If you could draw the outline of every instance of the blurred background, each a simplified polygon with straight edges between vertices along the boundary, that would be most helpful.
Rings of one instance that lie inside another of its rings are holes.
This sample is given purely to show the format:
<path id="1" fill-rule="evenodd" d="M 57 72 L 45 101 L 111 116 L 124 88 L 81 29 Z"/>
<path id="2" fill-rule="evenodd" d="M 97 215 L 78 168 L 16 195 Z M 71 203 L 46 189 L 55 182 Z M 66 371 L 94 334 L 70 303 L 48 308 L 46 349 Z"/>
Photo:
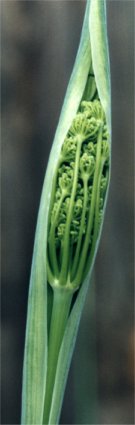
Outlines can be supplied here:
<path id="1" fill-rule="evenodd" d="M 2 312 L 2 424 L 16 424 L 20 422 L 22 370 L 29 279 L 36 222 L 42 185 L 48 159 L 64 96 L 73 65 L 79 41 L 86 1 L 59 1 L 1 1 L 2 23 L 2 157 L 2 292 L 1 296 Z M 113 134 L 112 157 L 112 177 L 104 227 L 90 289 L 88 293 L 69 376 L 61 418 L 61 424 L 133 424 L 133 344 L 135 332 L 133 317 L 134 310 L 133 299 L 133 103 L 134 99 L 133 84 L 133 53 L 134 0 L 107 0 L 108 31 L 110 51 L 112 87 L 112 120 Z"/>

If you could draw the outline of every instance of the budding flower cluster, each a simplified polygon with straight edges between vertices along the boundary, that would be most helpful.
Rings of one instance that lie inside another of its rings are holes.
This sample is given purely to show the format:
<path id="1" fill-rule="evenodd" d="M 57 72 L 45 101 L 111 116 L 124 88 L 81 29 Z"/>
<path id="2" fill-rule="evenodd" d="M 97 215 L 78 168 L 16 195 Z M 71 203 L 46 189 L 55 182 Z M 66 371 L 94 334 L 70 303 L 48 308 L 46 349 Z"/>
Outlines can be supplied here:
<path id="1" fill-rule="evenodd" d="M 92 102 L 82 101 L 78 112 L 73 120 L 62 146 L 60 156 L 60 162 L 56 170 L 51 202 L 51 210 L 49 215 L 48 236 L 48 268 L 51 269 L 51 276 L 57 277 L 60 285 L 67 285 L 75 290 L 83 280 L 89 261 L 90 254 L 98 234 L 103 214 L 104 203 L 108 180 L 109 156 L 110 156 L 107 127 L 104 112 L 99 99 Z"/>

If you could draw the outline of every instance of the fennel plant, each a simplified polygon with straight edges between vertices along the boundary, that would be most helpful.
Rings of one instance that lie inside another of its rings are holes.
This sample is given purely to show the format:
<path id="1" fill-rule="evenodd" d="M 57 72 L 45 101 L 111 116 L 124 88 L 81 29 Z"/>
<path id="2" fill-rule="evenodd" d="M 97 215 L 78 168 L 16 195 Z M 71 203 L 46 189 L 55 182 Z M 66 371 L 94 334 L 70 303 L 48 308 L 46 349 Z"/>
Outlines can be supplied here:
<path id="1" fill-rule="evenodd" d="M 110 138 L 111 134 L 110 115 L 110 78 L 107 42 L 105 4 L 104 0 L 88 0 L 87 4 L 79 49 L 65 99 L 51 152 L 44 185 L 39 212 L 34 249 L 29 296 L 23 379 L 22 416 L 22 424 L 58 424 L 66 381 L 76 338 L 77 332 L 101 233 L 107 197 L 110 174 Z"/>

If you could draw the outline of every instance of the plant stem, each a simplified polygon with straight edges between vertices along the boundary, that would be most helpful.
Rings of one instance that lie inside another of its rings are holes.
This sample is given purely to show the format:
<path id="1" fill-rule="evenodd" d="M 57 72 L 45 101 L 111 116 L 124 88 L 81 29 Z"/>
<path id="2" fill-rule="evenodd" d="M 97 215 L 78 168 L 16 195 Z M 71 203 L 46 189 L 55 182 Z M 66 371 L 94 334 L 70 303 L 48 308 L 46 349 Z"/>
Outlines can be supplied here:
<path id="1" fill-rule="evenodd" d="M 97 188 L 97 195 L 95 211 L 94 226 L 94 231 L 92 243 L 90 254 L 87 261 L 84 274 L 84 278 L 86 276 L 90 268 L 92 261 L 95 249 L 96 243 L 98 237 L 99 227 L 99 211 L 100 193 L 100 186 L 102 173 L 103 165 L 101 164 L 99 175 L 98 183 Z"/>
<path id="2" fill-rule="evenodd" d="M 51 405 L 54 385 L 59 352 L 63 337 L 68 317 L 70 309 L 73 294 L 69 291 L 58 289 L 54 289 L 54 293 L 52 313 L 50 329 L 49 337 L 48 356 L 48 364 L 47 375 L 46 390 L 44 407 L 43 420 L 43 424 L 48 424 Z"/>
<path id="3" fill-rule="evenodd" d="M 76 250 L 75 253 L 74 261 L 73 259 L 73 265 L 71 271 L 71 280 L 73 280 L 75 275 L 75 273 L 77 269 L 78 263 L 80 260 L 79 253 L 80 255 L 81 244 L 83 235 L 85 220 L 87 204 L 88 196 L 88 189 L 87 187 L 88 183 L 88 179 L 87 177 L 83 179 L 84 189 L 84 194 L 83 207 L 81 220 L 78 239 Z"/>
<path id="4" fill-rule="evenodd" d="M 63 250 L 62 267 L 61 265 L 60 279 L 59 281 L 62 286 L 62 282 L 64 282 L 64 277 L 67 276 L 67 272 L 69 256 L 69 252 L 70 234 L 70 228 L 72 219 L 72 215 L 74 206 L 74 201 L 76 193 L 76 190 L 78 179 L 79 164 L 81 148 L 83 140 L 82 136 L 80 136 L 78 140 L 76 155 L 73 184 L 69 207 L 66 224 L 65 234 L 64 239 Z"/>
<path id="5" fill-rule="evenodd" d="M 57 179 L 58 175 L 58 171 L 59 167 L 62 162 L 62 161 L 61 157 L 60 157 L 56 166 L 55 173 L 54 171 L 52 186 L 51 197 L 50 201 L 49 214 L 49 223 L 48 223 L 50 226 L 51 213 L 54 201 L 56 190 Z"/>
<path id="6" fill-rule="evenodd" d="M 56 250 L 55 233 L 56 228 L 57 224 L 57 221 L 60 210 L 61 207 L 64 199 L 66 195 L 65 193 L 62 193 L 61 197 L 57 206 L 57 208 L 56 212 L 54 216 L 53 223 L 50 230 L 49 241 L 49 252 L 50 262 L 55 276 L 58 277 L 59 275 L 58 261 L 57 260 Z"/>
<path id="7" fill-rule="evenodd" d="M 95 208 L 95 205 L 97 193 L 97 188 L 99 176 L 100 168 L 101 151 L 102 133 L 102 127 L 100 127 L 98 137 L 97 145 L 96 162 L 95 172 L 94 177 L 92 193 L 91 205 L 90 209 L 88 222 L 86 236 L 81 254 L 81 256 L 77 272 L 76 276 L 73 282 L 73 285 L 76 286 L 82 278 L 84 270 L 89 244 L 92 228 L 93 224 Z"/>

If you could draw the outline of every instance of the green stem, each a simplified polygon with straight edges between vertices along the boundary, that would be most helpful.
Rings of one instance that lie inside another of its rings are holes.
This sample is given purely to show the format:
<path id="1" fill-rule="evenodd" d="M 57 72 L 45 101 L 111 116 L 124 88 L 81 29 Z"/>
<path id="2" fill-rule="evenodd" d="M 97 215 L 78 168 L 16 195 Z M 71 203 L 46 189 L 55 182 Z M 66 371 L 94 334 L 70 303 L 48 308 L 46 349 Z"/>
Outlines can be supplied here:
<path id="1" fill-rule="evenodd" d="M 60 277 L 60 284 L 64 284 L 65 280 L 66 277 L 67 279 L 67 271 L 69 255 L 69 251 L 70 233 L 70 228 L 72 217 L 73 210 L 74 206 L 74 201 L 76 193 L 76 189 L 77 185 L 78 177 L 79 164 L 81 147 L 82 143 L 82 139 L 81 137 L 79 141 L 78 139 L 78 143 L 77 147 L 75 165 L 74 176 L 73 185 L 70 202 L 67 218 L 66 225 L 64 240 L 63 247 L 63 254 L 61 270 Z"/>
<path id="2" fill-rule="evenodd" d="M 55 277 L 52 272 L 49 261 L 48 251 L 47 253 L 47 279 L 51 286 L 53 282 L 55 278 Z"/>
<path id="3" fill-rule="evenodd" d="M 47 224 L 50 224 L 51 215 L 52 209 L 54 202 L 54 200 L 56 192 L 56 186 L 57 182 L 58 172 L 59 167 L 63 161 L 61 157 L 61 155 L 56 166 L 53 178 L 53 180 L 51 194 L 50 204 L 49 211 L 49 223 Z"/>
<path id="4" fill-rule="evenodd" d="M 81 282 L 84 269 L 86 261 L 87 254 L 90 241 L 91 231 L 92 231 L 94 215 L 96 198 L 97 194 L 97 190 L 98 180 L 100 168 L 101 147 L 102 138 L 102 126 L 99 130 L 97 145 L 96 164 L 96 166 L 94 176 L 93 186 L 91 204 L 89 216 L 88 223 L 86 231 L 86 235 L 82 251 L 81 256 L 80 262 L 78 268 L 78 270 L 74 282 L 73 280 L 73 285 L 75 286 L 79 284 Z"/>
<path id="5" fill-rule="evenodd" d="M 92 241 L 92 245 L 89 257 L 88 258 L 86 265 L 84 277 L 86 276 L 90 268 L 95 250 L 96 243 L 98 235 L 99 229 L 99 212 L 100 194 L 100 187 L 102 172 L 103 167 L 101 165 L 99 176 L 98 182 L 97 195 L 96 206 L 95 210 L 94 227 L 94 232 Z"/>
<path id="6" fill-rule="evenodd" d="M 99 177 L 98 184 L 97 200 L 96 203 L 95 217 L 94 222 L 94 231 L 91 250 L 89 257 L 87 261 L 85 272 L 85 276 L 83 277 L 86 277 L 91 265 L 93 260 L 93 256 L 95 252 L 95 249 L 98 236 L 99 230 L 99 212 L 100 194 L 100 189 L 102 173 L 105 161 L 103 160 L 102 164 L 101 165 Z"/>
<path id="7" fill-rule="evenodd" d="M 79 260 L 79 256 L 81 245 L 83 233 L 85 221 L 86 212 L 88 196 L 88 190 L 87 186 L 88 182 L 88 178 L 87 176 L 83 179 L 84 189 L 84 198 L 82 214 L 80 226 L 78 240 L 76 249 L 75 254 L 73 261 L 73 264 L 71 272 L 71 282 L 74 278 L 74 277 Z"/>
<path id="8" fill-rule="evenodd" d="M 55 276 L 58 277 L 59 275 L 59 271 L 57 258 L 56 251 L 55 231 L 57 225 L 57 221 L 62 203 L 66 195 L 65 192 L 63 193 L 62 194 L 58 204 L 56 212 L 53 218 L 53 222 L 50 229 L 49 240 L 49 252 L 50 262 Z"/>
<path id="9" fill-rule="evenodd" d="M 47 373 L 46 390 L 44 407 L 43 420 L 43 424 L 48 424 L 51 405 L 56 372 L 57 365 L 59 353 L 64 333 L 69 313 L 73 294 L 66 290 L 54 289 L 54 293 L 52 313 L 50 329 L 49 337 L 48 356 L 48 366 Z"/>

